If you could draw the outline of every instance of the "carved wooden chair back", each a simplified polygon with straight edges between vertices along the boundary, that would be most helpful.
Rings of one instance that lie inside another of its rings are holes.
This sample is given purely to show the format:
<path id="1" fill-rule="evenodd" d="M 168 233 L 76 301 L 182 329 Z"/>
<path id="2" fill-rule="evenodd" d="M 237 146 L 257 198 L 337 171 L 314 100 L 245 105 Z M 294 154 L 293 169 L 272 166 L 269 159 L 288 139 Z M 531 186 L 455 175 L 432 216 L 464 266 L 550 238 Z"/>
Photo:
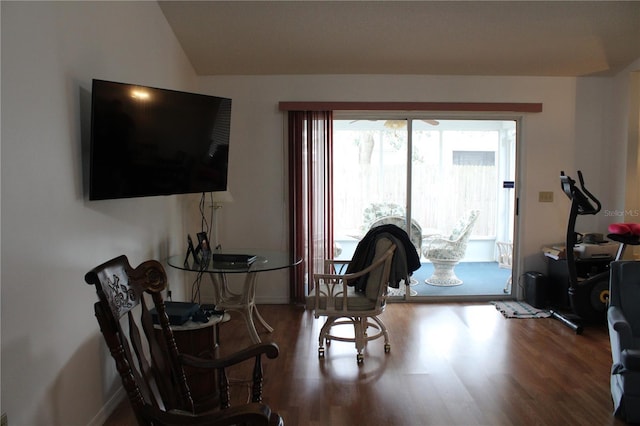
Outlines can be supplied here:
<path id="1" fill-rule="evenodd" d="M 164 307 L 161 292 L 166 286 L 166 274 L 161 264 L 152 260 L 143 263 L 135 269 L 130 266 L 127 258 L 123 255 L 109 261 L 93 269 L 85 275 L 85 282 L 95 285 L 99 300 L 93 307 L 102 332 L 111 353 L 114 358 L 124 386 L 139 421 L 145 406 L 150 405 L 167 411 L 176 410 L 194 411 L 193 401 L 188 388 L 184 371 L 178 360 L 178 352 Z M 150 311 L 149 301 L 145 294 L 150 295 L 152 303 L 156 308 L 164 339 L 157 339 Z"/>

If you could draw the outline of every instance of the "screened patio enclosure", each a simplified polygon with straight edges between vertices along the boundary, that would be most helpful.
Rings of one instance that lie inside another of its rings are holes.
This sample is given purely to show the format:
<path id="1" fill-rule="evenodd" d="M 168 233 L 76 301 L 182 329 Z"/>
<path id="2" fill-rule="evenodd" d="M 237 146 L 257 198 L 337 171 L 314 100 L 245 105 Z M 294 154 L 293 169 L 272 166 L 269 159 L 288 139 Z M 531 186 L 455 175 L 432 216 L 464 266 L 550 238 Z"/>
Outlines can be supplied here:
<path id="1" fill-rule="evenodd" d="M 411 295 L 415 297 L 504 294 L 505 282 L 512 272 L 498 261 L 497 242 L 512 243 L 514 232 L 517 120 L 512 119 L 371 118 L 335 116 L 333 123 L 333 228 L 336 251 L 341 259 L 350 259 L 356 245 L 372 224 L 373 218 L 386 215 L 403 216 L 413 224 L 411 234 L 419 233 L 419 252 L 423 266 L 414 276 L 418 282 L 412 287 Z M 433 234 L 448 234 L 460 219 L 471 210 L 480 210 L 459 269 L 477 268 L 466 272 L 468 278 L 461 285 L 447 290 L 429 287 L 423 280 L 433 266 L 422 255 L 424 245 Z"/>

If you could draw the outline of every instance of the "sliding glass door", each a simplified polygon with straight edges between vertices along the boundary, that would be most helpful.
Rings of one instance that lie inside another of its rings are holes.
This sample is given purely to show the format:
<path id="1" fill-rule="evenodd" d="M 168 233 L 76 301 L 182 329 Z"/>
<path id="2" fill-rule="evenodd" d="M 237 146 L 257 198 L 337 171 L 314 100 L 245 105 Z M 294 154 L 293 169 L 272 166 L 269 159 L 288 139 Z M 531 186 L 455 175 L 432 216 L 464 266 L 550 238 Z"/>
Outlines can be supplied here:
<path id="1" fill-rule="evenodd" d="M 396 297 L 478 297 L 510 294 L 511 290 L 506 285 L 511 275 L 510 264 L 514 231 L 517 121 L 488 119 L 435 119 L 423 117 L 397 118 L 352 117 L 334 120 L 333 175 L 334 234 L 337 254 L 344 259 L 350 258 L 358 241 L 376 221 L 391 217 L 407 230 L 421 257 L 422 267 L 414 273 L 409 295 L 404 296 L 404 289 L 397 293 Z M 470 212 L 477 212 L 458 262 L 447 260 L 440 262 L 433 255 L 425 257 L 437 234 L 454 241 Z M 430 279 L 437 268 L 441 276 L 444 262 L 458 281 Z M 499 247 L 506 247 L 509 259 L 500 255 Z"/>
<path id="2" fill-rule="evenodd" d="M 341 234 L 333 237 L 343 246 L 343 258 L 353 253 L 354 244 L 366 233 L 376 218 L 394 215 L 405 215 L 405 208 L 407 201 L 407 132 L 395 132 L 385 128 L 383 122 L 376 120 L 334 121 L 334 153 L 333 157 L 334 179 L 334 230 Z"/>

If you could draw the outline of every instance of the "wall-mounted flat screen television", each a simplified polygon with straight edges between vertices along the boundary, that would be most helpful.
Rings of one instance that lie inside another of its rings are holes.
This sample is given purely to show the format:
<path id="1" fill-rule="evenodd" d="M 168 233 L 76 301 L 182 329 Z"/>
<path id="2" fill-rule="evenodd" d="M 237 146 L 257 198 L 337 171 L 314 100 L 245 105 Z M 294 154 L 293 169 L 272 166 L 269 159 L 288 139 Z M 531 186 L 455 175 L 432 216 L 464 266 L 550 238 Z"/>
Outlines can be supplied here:
<path id="1" fill-rule="evenodd" d="M 229 142 L 232 99 L 95 79 L 92 85 L 92 102 L 89 176 L 89 200 L 97 200 L 220 191 L 227 190 Z"/>

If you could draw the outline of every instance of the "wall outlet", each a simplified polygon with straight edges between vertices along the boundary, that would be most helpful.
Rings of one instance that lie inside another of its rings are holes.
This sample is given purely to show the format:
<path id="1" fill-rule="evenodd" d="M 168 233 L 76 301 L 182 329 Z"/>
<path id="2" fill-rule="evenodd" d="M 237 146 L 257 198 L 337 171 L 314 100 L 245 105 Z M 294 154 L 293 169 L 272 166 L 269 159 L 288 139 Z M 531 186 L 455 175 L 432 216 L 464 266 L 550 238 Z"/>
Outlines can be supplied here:
<path id="1" fill-rule="evenodd" d="M 539 202 L 553 202 L 554 197 L 554 193 L 551 191 L 542 191 L 540 192 L 539 193 Z"/>

